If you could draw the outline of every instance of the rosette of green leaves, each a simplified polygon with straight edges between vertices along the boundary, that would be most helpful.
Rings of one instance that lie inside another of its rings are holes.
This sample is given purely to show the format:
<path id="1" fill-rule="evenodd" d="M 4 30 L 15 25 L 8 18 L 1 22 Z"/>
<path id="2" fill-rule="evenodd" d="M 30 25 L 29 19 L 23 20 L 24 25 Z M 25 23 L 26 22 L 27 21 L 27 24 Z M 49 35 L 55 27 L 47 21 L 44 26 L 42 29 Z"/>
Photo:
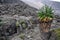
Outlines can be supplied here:
<path id="1" fill-rule="evenodd" d="M 42 7 L 38 12 L 38 16 L 40 19 L 44 19 L 46 17 L 53 18 L 53 13 L 54 13 L 52 8 L 46 5 Z"/>

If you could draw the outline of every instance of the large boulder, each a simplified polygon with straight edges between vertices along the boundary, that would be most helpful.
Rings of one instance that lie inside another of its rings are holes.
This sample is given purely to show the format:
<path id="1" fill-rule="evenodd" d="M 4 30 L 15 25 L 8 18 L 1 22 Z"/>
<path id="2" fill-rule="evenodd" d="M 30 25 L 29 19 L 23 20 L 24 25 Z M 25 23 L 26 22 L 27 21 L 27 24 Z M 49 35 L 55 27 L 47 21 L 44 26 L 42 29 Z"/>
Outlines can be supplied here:
<path id="1" fill-rule="evenodd" d="M 16 20 L 14 19 L 9 20 L 5 21 L 7 20 L 2 20 L 4 21 L 2 25 L 0 27 L 0 39 L 6 40 L 4 39 L 5 38 L 7 39 L 8 36 L 12 36 L 13 34 L 17 33 L 16 22 Z M 3 38 L 1 37 L 5 37 L 4 38 Z"/>

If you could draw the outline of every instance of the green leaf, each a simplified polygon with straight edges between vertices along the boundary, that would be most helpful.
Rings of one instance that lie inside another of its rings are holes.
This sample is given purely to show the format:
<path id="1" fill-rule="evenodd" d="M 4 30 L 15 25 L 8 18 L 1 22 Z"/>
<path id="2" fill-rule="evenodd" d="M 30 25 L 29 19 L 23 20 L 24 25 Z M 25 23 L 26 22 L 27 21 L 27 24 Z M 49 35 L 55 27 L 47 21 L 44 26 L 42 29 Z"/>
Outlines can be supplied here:
<path id="1" fill-rule="evenodd" d="M 53 18 L 53 11 L 52 13 L 53 9 L 52 8 L 46 5 L 44 6 L 40 9 L 38 13 L 38 17 L 43 18 L 48 17 Z"/>

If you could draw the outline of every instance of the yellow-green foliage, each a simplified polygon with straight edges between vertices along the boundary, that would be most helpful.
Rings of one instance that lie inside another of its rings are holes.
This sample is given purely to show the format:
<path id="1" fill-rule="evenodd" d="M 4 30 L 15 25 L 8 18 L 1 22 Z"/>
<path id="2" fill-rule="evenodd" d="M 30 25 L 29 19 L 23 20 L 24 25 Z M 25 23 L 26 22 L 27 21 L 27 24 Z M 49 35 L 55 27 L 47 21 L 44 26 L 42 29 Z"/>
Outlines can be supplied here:
<path id="1" fill-rule="evenodd" d="M 60 28 L 54 30 L 56 34 L 57 38 L 57 40 L 60 40 Z"/>
<path id="2" fill-rule="evenodd" d="M 25 29 L 27 28 L 27 24 L 23 21 L 19 23 L 24 26 L 22 26 L 24 30 Z"/>
<path id="3" fill-rule="evenodd" d="M 27 27 L 24 21 L 25 20 L 21 20 L 16 22 L 16 27 L 20 26 L 18 25 L 23 25 L 24 30 L 26 27 Z"/>
<path id="4" fill-rule="evenodd" d="M 0 27 L 3 23 L 1 19 L 0 18 Z"/>
<path id="5" fill-rule="evenodd" d="M 18 19 L 16 22 L 16 27 L 18 27 L 20 23 L 21 25 L 21 23 L 25 21 L 21 20 L 19 21 Z"/>
<path id="6" fill-rule="evenodd" d="M 16 27 L 18 27 L 19 26 L 19 22 L 17 21 L 16 23 Z"/>

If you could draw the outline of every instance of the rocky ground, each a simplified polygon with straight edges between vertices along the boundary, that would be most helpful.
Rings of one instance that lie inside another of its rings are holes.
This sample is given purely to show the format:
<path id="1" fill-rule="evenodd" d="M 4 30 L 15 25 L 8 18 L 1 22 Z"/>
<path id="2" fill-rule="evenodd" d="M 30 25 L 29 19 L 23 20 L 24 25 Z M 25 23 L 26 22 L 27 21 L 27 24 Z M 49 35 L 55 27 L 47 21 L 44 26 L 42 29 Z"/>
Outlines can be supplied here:
<path id="1" fill-rule="evenodd" d="M 28 23 L 26 24 L 28 27 L 26 29 L 20 29 L 19 27 L 17 32 L 14 34 L 13 35 L 7 36 L 8 40 L 42 40 L 42 38 L 40 37 L 42 35 L 40 34 L 40 30 L 39 30 L 39 23 L 36 17 L 33 17 L 33 16 L 28 16 L 27 18 L 26 16 L 18 16 L 18 15 L 14 15 L 14 16 L 7 16 L 7 15 L 2 15 L 2 16 L 0 16 L 1 18 L 4 21 L 5 25 L 6 25 L 7 22 L 7 27 L 12 24 L 12 29 L 15 25 L 14 24 L 16 21 L 14 21 L 15 19 L 17 20 L 20 22 L 23 20 L 24 22 Z M 51 31 L 52 29 L 59 28 L 60 27 L 60 23 L 58 22 L 56 20 L 52 23 Z M 54 39 L 51 39 L 51 40 L 54 40 Z M 23 25 L 23 27 L 25 26 Z M 3 26 L 6 27 L 6 26 Z M 53 24 L 53 23 L 55 23 Z M 32 22 L 31 21 L 32 21 Z M 31 22 L 31 23 L 30 22 Z M 22 26 L 21 26 L 22 27 Z M 13 32 L 13 31 L 12 31 Z M 22 31 L 22 32 L 21 31 Z"/>
<path id="2" fill-rule="evenodd" d="M 32 29 L 25 31 L 26 32 L 19 35 L 12 38 L 12 40 L 41 40 L 40 36 L 40 32 L 38 27 L 34 27 L 36 28 Z M 22 35 L 24 35 L 24 38 L 22 39 L 19 37 Z"/>
<path id="3" fill-rule="evenodd" d="M 37 11 L 37 9 L 35 9 L 35 8 L 31 7 L 23 2 L 21 1 L 19 3 L 13 3 L 11 4 L 11 3 L 6 4 L 6 3 L 0 4 L 0 19 L 2 19 L 2 23 L 1 23 L 2 24 L 0 28 L 1 29 L 0 32 L 2 33 L 0 34 L 0 40 L 11 40 L 11 38 L 13 38 L 13 36 L 14 36 L 20 33 L 20 29 L 18 31 L 16 27 L 16 21 L 18 20 L 19 21 L 21 20 L 22 21 L 22 17 L 24 21 L 28 22 L 29 18 L 31 18 L 33 16 L 33 17 L 36 16 L 36 11 Z M 30 22 L 29 25 L 30 25 Z M 23 29 L 21 30 L 22 31 Z M 30 16 L 32 16 L 30 17 Z M 8 1 L 7 1 L 8 2 Z M 28 17 L 27 17 L 28 16 Z M 28 25 L 28 24 L 27 24 Z M 16 34 L 15 34 L 16 33 Z"/>
<path id="4" fill-rule="evenodd" d="M 38 10 L 29 6 L 21 1 L 20 3 L 15 3 L 15 4 L 2 4 L 2 5 L 0 4 L 0 19 L 2 19 L 2 25 L 0 25 L 0 40 L 44 40 L 41 38 L 41 33 L 39 29 L 39 23 L 37 18 L 37 12 Z M 52 24 L 51 31 L 52 29 L 59 28 L 60 27 L 60 23 L 59 20 L 57 21 L 56 19 Z M 54 33 L 52 35 L 49 40 L 55 40 L 55 37 L 53 36 Z M 60 19 L 60 18 L 57 18 L 57 16 L 56 17 L 57 19 Z M 25 24 L 22 24 L 22 22 Z M 17 28 L 16 26 L 18 26 Z M 46 34 L 44 34 L 45 36 Z M 47 33 L 48 34 L 48 33 Z M 45 37 L 46 37 L 46 36 Z M 45 39 L 46 39 L 46 38 Z"/>
<path id="5" fill-rule="evenodd" d="M 26 16 L 36 16 L 36 13 L 37 9 L 31 7 L 24 3 L 20 2 L 21 3 L 9 4 L 4 4 L 0 5 L 0 15 L 9 15 L 13 16 L 13 15 Z"/>

